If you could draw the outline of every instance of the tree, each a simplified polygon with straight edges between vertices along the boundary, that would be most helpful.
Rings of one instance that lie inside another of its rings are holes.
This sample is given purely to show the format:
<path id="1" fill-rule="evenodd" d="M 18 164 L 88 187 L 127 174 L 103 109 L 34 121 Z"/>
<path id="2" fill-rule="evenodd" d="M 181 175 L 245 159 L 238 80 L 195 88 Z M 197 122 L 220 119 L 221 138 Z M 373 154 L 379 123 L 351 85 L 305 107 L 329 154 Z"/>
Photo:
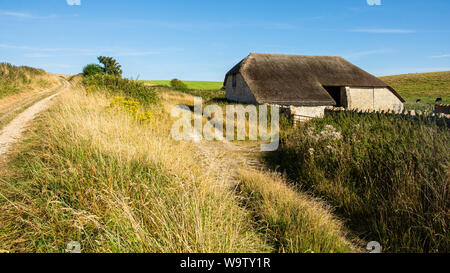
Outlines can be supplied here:
<path id="1" fill-rule="evenodd" d="M 103 63 L 103 69 L 104 73 L 116 76 L 122 76 L 122 73 L 121 66 L 114 58 L 110 57 L 100 56 L 99 58 L 98 56 L 98 60 L 102 65 Z"/>
<path id="2" fill-rule="evenodd" d="M 86 76 L 90 76 L 98 74 L 100 74 L 104 73 L 104 71 L 102 67 L 100 65 L 96 64 L 87 64 L 83 69 L 83 75 Z"/>

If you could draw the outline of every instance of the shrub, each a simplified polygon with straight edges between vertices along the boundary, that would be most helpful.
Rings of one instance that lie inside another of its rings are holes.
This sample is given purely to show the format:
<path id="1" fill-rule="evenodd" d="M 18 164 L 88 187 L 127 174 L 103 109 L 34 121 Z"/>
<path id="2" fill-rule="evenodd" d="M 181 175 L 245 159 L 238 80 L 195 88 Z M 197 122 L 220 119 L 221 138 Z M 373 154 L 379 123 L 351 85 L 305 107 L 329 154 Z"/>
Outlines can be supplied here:
<path id="1" fill-rule="evenodd" d="M 388 252 L 448 252 L 450 240 L 447 224 L 449 217 L 450 146 L 450 133 L 447 128 L 441 128 L 430 121 L 415 121 L 401 117 L 390 117 L 382 115 L 359 116 L 353 113 L 343 113 L 338 115 L 312 121 L 296 129 L 283 132 L 282 144 L 278 152 L 266 157 L 274 166 L 278 166 L 303 187 L 326 199 L 338 208 L 338 212 L 349 221 L 350 227 L 358 234 L 364 234 L 366 240 L 378 240 Z"/>
<path id="2" fill-rule="evenodd" d="M 151 104 L 156 103 L 158 99 L 155 90 L 151 87 L 145 85 L 144 83 L 133 80 L 126 79 L 122 79 L 121 77 L 105 74 L 95 74 L 95 75 L 88 77 L 83 80 L 83 83 L 87 90 L 90 92 L 100 89 L 103 90 L 107 90 L 112 93 L 118 95 L 124 95 L 135 99 L 142 103 L 147 104 Z"/>
<path id="3" fill-rule="evenodd" d="M 171 83 L 171 87 L 176 90 L 183 91 L 188 90 L 188 88 L 186 84 L 182 81 L 178 79 L 172 79 L 170 83 Z"/>
<path id="4" fill-rule="evenodd" d="M 103 66 L 104 73 L 111 75 L 118 76 L 122 77 L 122 73 L 121 66 L 115 59 L 111 57 L 100 56 L 99 55 L 98 60 Z"/>
<path id="5" fill-rule="evenodd" d="M 99 74 L 105 73 L 104 72 L 103 68 L 99 65 L 95 64 L 88 64 L 90 65 L 86 65 L 83 70 L 83 75 L 86 76 L 90 76 L 94 75 Z"/>

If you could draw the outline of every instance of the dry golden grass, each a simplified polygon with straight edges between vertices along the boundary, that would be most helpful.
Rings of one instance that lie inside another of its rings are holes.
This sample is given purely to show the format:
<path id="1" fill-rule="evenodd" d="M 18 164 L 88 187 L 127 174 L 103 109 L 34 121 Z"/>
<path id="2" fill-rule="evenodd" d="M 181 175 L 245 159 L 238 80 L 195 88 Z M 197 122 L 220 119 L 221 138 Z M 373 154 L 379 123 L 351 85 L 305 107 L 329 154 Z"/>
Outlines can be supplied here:
<path id="1" fill-rule="evenodd" d="M 319 253 L 356 252 L 358 251 L 351 241 L 347 239 L 348 235 L 344 230 L 343 224 L 330 213 L 330 208 L 324 205 L 324 203 L 298 191 L 286 183 L 284 179 L 274 174 L 251 171 L 241 170 L 239 177 L 241 182 L 239 187 L 241 192 L 246 197 L 246 205 L 252 209 L 255 218 L 258 219 L 258 225 L 261 231 L 266 234 L 266 238 L 275 246 L 277 252 L 286 253 L 301 253 L 312 252 Z"/>
<path id="2" fill-rule="evenodd" d="M 102 92 L 87 93 L 78 87 L 59 96 L 57 104 L 40 118 L 27 139 L 18 146 L 16 154 L 0 172 L 0 251 L 19 252 L 62 252 L 70 241 L 81 241 L 83 252 L 347 252 L 356 250 L 345 238 L 342 226 L 322 204 L 291 189 L 280 177 L 261 172 L 241 172 L 248 167 L 239 163 L 237 152 L 230 153 L 231 142 L 222 146 L 212 142 L 199 153 L 199 146 L 188 142 L 176 142 L 170 138 L 170 130 L 174 121 L 169 117 L 172 106 L 182 103 L 189 105 L 193 100 L 192 96 L 177 92 L 164 92 L 161 96 L 161 104 L 139 109 L 152 112 L 154 117 L 150 123 L 139 123 L 123 109 L 109 107 L 112 99 Z M 200 163 L 212 159 L 207 156 L 214 148 L 222 157 L 208 167 Z M 238 192 L 230 186 L 230 181 L 241 184 Z"/>
<path id="3" fill-rule="evenodd" d="M 331 214 L 331 209 L 325 203 L 299 191 L 293 187 L 289 186 L 285 179 L 276 174 L 261 170 L 262 163 L 258 163 L 258 157 L 253 150 L 258 150 L 262 141 L 254 142 L 245 141 L 232 143 L 225 141 L 218 141 L 212 142 L 205 141 L 196 144 L 205 157 L 210 159 L 203 169 L 215 169 L 219 173 L 226 169 L 226 175 L 234 187 L 236 185 L 239 189 L 236 193 L 242 198 L 244 207 L 250 210 L 252 215 L 256 222 L 256 229 L 265 239 L 267 243 L 274 247 L 274 252 L 289 253 L 301 253 L 308 252 L 323 253 L 346 252 L 358 252 L 356 245 L 362 244 L 355 238 L 349 239 L 350 235 L 346 232 L 342 223 Z M 193 97 L 177 92 L 164 93 L 165 99 L 175 104 L 181 103 L 193 107 Z M 248 138 L 248 120 L 245 125 Z M 249 162 L 252 162 L 254 167 L 249 167 Z M 204 118 L 203 123 L 209 122 Z"/>
<path id="4" fill-rule="evenodd" d="M 37 128 L 32 134 L 25 150 L 14 162 L 14 171 L 7 173 L 2 171 L 0 191 L 0 205 L 3 212 L 0 216 L 0 249 L 15 252 L 61 252 L 68 242 L 73 240 L 82 242 L 83 251 L 90 252 L 255 252 L 272 250 L 253 230 L 249 213 L 239 206 L 235 196 L 217 180 L 215 175 L 204 171 L 197 163 L 192 146 L 187 143 L 176 143 L 167 136 L 172 122 L 161 108 L 156 106 L 151 109 L 155 117 L 152 123 L 145 125 L 139 124 L 126 113 L 119 110 L 108 110 L 110 99 L 100 93 L 86 95 L 79 89 L 61 96 L 58 106 L 42 117 Z"/>

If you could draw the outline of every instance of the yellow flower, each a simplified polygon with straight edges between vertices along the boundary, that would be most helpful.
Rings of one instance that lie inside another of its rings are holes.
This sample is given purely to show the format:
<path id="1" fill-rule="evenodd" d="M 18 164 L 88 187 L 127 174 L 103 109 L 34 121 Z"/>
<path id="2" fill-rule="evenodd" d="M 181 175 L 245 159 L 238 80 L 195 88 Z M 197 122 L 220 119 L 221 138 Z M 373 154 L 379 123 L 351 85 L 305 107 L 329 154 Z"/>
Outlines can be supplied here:
<path id="1" fill-rule="evenodd" d="M 140 103 L 138 101 L 128 100 L 123 97 L 116 97 L 112 98 L 110 107 L 113 108 L 113 107 L 117 107 L 121 108 L 127 112 L 135 118 L 138 122 L 142 122 L 151 120 L 153 116 L 151 112 L 139 112 L 139 107 Z"/>

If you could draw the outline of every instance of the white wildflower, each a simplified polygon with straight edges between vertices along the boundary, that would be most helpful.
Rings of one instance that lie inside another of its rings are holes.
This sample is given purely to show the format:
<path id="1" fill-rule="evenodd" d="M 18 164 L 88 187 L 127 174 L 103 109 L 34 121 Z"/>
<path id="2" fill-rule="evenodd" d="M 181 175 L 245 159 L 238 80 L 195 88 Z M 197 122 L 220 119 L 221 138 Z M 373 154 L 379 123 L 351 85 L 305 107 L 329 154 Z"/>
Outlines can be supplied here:
<path id="1" fill-rule="evenodd" d="M 336 129 L 331 125 L 326 125 L 325 128 L 326 131 L 336 131 Z"/>

